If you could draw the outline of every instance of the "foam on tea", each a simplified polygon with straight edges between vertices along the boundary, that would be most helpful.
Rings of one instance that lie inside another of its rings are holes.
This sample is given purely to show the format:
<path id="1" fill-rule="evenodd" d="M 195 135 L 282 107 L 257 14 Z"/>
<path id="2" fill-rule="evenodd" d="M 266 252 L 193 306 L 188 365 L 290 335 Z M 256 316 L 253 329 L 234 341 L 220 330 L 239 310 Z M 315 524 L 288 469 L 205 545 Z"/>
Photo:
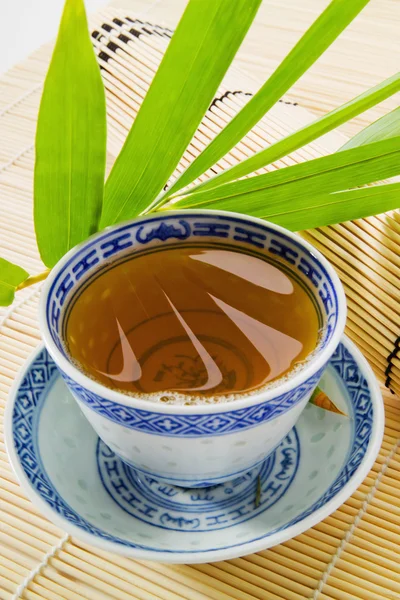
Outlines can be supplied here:
<path id="1" fill-rule="evenodd" d="M 317 346 L 320 321 L 315 303 L 303 282 L 284 264 L 276 260 L 270 262 L 256 255 L 208 246 L 176 247 L 129 257 L 103 271 L 82 290 L 67 316 L 66 337 L 69 354 L 82 370 L 105 385 L 127 393 L 157 396 L 165 401 L 174 401 L 177 395 L 201 398 L 205 401 L 239 393 L 249 393 L 287 374 L 309 355 Z"/>

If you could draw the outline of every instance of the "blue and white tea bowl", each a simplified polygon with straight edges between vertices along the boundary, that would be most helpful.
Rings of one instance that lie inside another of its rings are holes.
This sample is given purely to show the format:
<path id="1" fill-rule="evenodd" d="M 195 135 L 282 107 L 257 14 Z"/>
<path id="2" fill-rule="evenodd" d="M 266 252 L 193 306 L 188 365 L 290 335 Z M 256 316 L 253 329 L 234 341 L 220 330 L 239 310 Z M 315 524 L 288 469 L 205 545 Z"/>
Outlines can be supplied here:
<path id="1" fill-rule="evenodd" d="M 195 211 L 177 211 L 166 214 L 139 218 L 110 228 L 93 236 L 70 251 L 53 269 L 42 291 L 40 307 L 40 326 L 45 345 L 81 409 L 99 436 L 113 452 L 138 472 L 164 482 L 185 487 L 205 487 L 225 482 L 244 474 L 260 465 L 285 437 L 295 424 L 307 403 L 343 333 L 346 317 L 346 304 L 343 288 L 331 265 L 318 251 L 297 235 L 259 219 L 228 212 L 199 210 Z M 187 244 L 207 244 L 228 250 L 232 248 L 256 256 L 280 259 L 298 281 L 310 290 L 318 312 L 323 333 L 319 346 L 304 368 L 279 384 L 259 392 L 224 403 L 185 406 L 157 403 L 122 394 L 91 379 L 74 366 L 64 348 L 66 317 L 68 308 L 84 286 L 112 263 L 140 254 Z"/>
<path id="2" fill-rule="evenodd" d="M 46 517 L 75 537 L 104 550 L 128 555 L 137 559 L 179 563 L 220 561 L 262 550 L 297 536 L 333 512 L 356 490 L 371 469 L 382 442 L 384 419 L 382 396 L 373 373 L 358 349 L 344 337 L 331 358 L 320 382 L 321 387 L 347 416 L 330 412 L 309 403 L 294 427 L 262 465 L 226 483 L 203 489 L 180 488 L 136 471 L 121 460 L 97 435 L 77 405 L 46 349 L 41 345 L 29 359 L 14 383 L 5 413 L 5 440 L 11 463 L 24 490 Z M 167 445 L 164 450 L 167 457 L 172 451 Z"/>

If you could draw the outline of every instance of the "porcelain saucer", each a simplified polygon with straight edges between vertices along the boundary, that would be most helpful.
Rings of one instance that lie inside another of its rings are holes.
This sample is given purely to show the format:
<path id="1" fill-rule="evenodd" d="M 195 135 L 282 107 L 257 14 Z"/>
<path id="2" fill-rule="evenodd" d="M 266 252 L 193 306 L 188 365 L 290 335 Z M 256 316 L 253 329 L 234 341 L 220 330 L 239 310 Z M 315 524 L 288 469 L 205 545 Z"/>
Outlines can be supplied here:
<path id="1" fill-rule="evenodd" d="M 273 546 L 301 533 L 330 514 L 352 494 L 372 467 L 382 441 L 384 418 L 382 398 L 373 373 L 364 358 L 349 340 L 343 339 L 334 354 L 319 384 L 346 416 L 335 414 L 309 404 L 290 433 L 262 465 L 228 483 L 204 489 L 185 489 L 159 482 L 154 478 L 138 473 L 118 458 L 98 437 L 80 410 L 64 383 L 46 349 L 42 345 L 29 360 L 15 384 L 6 410 L 6 443 L 12 465 L 22 485 L 31 499 L 50 520 L 73 535 L 95 546 L 137 558 L 178 563 L 211 562 L 240 556 Z"/>

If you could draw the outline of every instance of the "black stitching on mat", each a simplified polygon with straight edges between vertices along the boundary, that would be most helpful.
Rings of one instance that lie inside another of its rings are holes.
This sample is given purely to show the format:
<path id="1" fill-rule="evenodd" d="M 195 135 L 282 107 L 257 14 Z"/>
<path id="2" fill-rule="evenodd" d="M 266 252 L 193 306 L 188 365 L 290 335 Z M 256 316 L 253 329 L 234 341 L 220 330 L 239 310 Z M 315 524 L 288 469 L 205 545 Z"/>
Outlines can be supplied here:
<path id="1" fill-rule="evenodd" d="M 250 92 L 244 92 L 240 90 L 235 90 L 237 91 L 228 91 L 226 92 L 222 95 L 218 97 L 214 98 L 214 99 L 210 105 L 208 110 L 209 110 L 214 106 L 216 105 L 217 101 L 222 101 L 226 98 L 231 94 L 234 95 L 238 94 L 242 94 L 248 96 L 252 96 L 254 95 Z"/>
<path id="2" fill-rule="evenodd" d="M 281 99 L 278 101 L 287 105 L 298 106 L 298 103 L 296 102 L 285 101 Z"/>
<path id="3" fill-rule="evenodd" d="M 128 43 L 130 41 L 130 37 L 129 39 L 126 35 L 123 34 L 119 34 L 121 35 L 118 35 L 118 39 L 119 39 L 124 43 Z"/>
<path id="4" fill-rule="evenodd" d="M 107 46 L 111 51 L 116 52 L 116 51 L 119 47 L 113 42 L 109 42 L 107 45 Z"/>
<path id="5" fill-rule="evenodd" d="M 101 51 L 98 56 L 98 57 L 106 62 L 110 59 L 110 56 L 104 52 L 102 51 Z"/>
<path id="6" fill-rule="evenodd" d="M 142 30 L 149 35 L 164 35 L 170 38 L 173 31 L 172 29 L 156 24 L 148 22 L 144 22 L 139 19 L 133 19 L 126 15 L 125 20 L 142 26 Z M 144 26 L 148 26 L 154 29 L 153 32 Z M 162 31 L 162 34 L 157 31 L 157 29 Z M 115 18 L 113 22 L 116 22 Z"/>
<path id="7" fill-rule="evenodd" d="M 234 91 L 228 91 L 219 97 L 214 98 L 213 102 L 209 105 L 209 110 L 214 106 L 216 105 L 217 101 L 222 101 L 226 98 L 231 94 L 233 95 L 240 94 L 247 96 L 253 96 L 253 93 L 249 92 L 245 92 L 240 90 L 236 90 Z M 285 100 L 280 99 L 279 102 L 289 105 L 295 106 L 299 106 L 297 102 L 283 101 Z"/>
<path id="8" fill-rule="evenodd" d="M 390 388 L 391 380 L 391 373 L 393 366 L 393 362 L 392 364 L 393 359 L 397 358 L 400 350 L 400 336 L 395 340 L 394 344 L 394 348 L 392 352 L 388 355 L 387 359 L 388 365 L 385 371 L 386 378 L 385 385 L 390 390 L 393 395 L 394 391 Z"/>
<path id="9" fill-rule="evenodd" d="M 137 30 L 133 28 L 132 27 L 129 31 L 129 33 L 138 38 L 140 37 L 141 34 L 142 33 Z"/>

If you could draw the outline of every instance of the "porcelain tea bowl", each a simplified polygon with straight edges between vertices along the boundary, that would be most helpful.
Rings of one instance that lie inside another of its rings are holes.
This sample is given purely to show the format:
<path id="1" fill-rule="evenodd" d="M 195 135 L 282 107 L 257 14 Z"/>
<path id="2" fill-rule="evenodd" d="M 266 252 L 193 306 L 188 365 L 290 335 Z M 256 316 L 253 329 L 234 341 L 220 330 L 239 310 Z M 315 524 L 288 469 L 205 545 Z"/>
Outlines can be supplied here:
<path id="1" fill-rule="evenodd" d="M 356 346 L 343 336 L 318 384 L 342 413 L 334 413 L 309 403 L 292 429 L 262 465 L 226 483 L 201 489 L 184 488 L 162 482 L 151 476 L 141 474 L 122 461 L 98 436 L 82 413 L 45 348 L 41 344 L 28 359 L 15 381 L 7 403 L 4 425 L 5 441 L 11 463 L 23 489 L 44 515 L 64 531 L 90 545 L 138 559 L 177 563 L 192 563 L 222 561 L 265 549 L 297 536 L 335 511 L 360 485 L 371 469 L 382 442 L 384 423 L 383 399 L 374 374 Z"/>
<path id="2" fill-rule="evenodd" d="M 304 409 L 328 362 L 338 345 L 344 329 L 346 317 L 346 303 L 343 288 L 333 268 L 321 254 L 299 236 L 280 227 L 259 219 L 228 212 L 204 210 L 188 211 L 184 210 L 142 217 L 109 228 L 91 237 L 67 253 L 52 270 L 42 291 L 40 306 L 40 328 L 47 349 L 82 411 L 98 435 L 113 452 L 140 474 L 155 477 L 159 481 L 184 487 L 205 487 L 225 482 L 250 471 L 254 473 L 291 430 Z M 273 261 L 279 260 L 280 268 L 287 268 L 292 276 L 309 290 L 319 314 L 322 334 L 318 347 L 302 368 L 289 377 L 258 392 L 220 403 L 195 405 L 165 404 L 123 394 L 92 379 L 74 365 L 65 348 L 65 330 L 69 309 L 84 287 L 111 265 L 139 255 L 187 244 L 200 244 L 242 252 Z"/>

